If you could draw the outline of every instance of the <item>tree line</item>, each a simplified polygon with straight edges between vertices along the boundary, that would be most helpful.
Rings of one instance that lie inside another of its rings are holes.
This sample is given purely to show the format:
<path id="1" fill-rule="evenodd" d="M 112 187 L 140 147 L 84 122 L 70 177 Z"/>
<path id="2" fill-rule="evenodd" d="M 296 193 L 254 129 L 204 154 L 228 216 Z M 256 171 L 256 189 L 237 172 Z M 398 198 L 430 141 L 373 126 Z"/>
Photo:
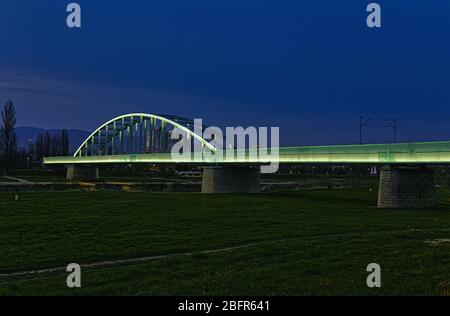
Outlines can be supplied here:
<path id="1" fill-rule="evenodd" d="M 35 141 L 29 145 L 28 152 L 32 158 L 36 161 L 40 160 L 44 157 L 57 156 L 69 156 L 69 139 L 67 130 L 63 129 L 59 135 L 52 135 L 48 132 L 42 133 L 37 136 Z"/>
<path id="2" fill-rule="evenodd" d="M 68 131 L 64 129 L 57 135 L 52 135 L 46 132 L 40 134 L 30 143 L 28 148 L 24 149 L 19 149 L 17 143 L 18 139 L 15 131 L 16 119 L 16 113 L 13 102 L 10 100 L 5 103 L 1 112 L 0 143 L 0 170 L 6 173 L 12 168 L 19 168 L 28 167 L 30 161 L 35 162 L 41 161 L 43 157 L 58 156 L 69 156 L 69 138 Z"/>

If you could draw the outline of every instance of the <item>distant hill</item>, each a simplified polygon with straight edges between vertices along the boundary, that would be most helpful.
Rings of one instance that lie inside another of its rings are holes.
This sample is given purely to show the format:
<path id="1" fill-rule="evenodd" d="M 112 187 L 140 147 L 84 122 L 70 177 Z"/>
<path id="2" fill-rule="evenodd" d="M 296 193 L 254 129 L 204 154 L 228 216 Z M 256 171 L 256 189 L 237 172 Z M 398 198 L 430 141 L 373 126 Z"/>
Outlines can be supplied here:
<path id="1" fill-rule="evenodd" d="M 48 129 L 48 130 L 40 128 L 30 127 L 18 127 L 15 129 L 18 140 L 18 147 L 26 149 L 29 145 L 29 143 L 35 140 L 38 134 L 48 132 L 52 135 L 58 134 L 62 133 L 60 129 Z M 91 133 L 86 131 L 73 129 L 68 129 L 69 137 L 70 152 L 74 152 L 81 144 Z"/>

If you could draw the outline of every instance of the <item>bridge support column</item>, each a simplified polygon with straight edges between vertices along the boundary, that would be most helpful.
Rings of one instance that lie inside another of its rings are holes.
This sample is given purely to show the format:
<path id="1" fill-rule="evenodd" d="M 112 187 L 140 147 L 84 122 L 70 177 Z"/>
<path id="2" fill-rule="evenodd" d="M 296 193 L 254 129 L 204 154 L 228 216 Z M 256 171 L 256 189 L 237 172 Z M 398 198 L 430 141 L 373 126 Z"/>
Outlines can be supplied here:
<path id="1" fill-rule="evenodd" d="M 378 208 L 428 208 L 436 206 L 436 200 L 434 174 L 433 170 L 427 168 L 423 166 L 387 166 L 381 169 L 380 176 L 380 181 L 378 197 Z"/>
<path id="2" fill-rule="evenodd" d="M 99 179 L 99 168 L 95 166 L 90 166 L 72 165 L 68 165 L 67 168 L 66 180 L 95 180 Z"/>
<path id="3" fill-rule="evenodd" d="M 213 167 L 204 167 L 203 170 L 202 189 L 202 193 L 256 193 L 260 192 L 260 167 L 246 166 L 215 166 Z"/>

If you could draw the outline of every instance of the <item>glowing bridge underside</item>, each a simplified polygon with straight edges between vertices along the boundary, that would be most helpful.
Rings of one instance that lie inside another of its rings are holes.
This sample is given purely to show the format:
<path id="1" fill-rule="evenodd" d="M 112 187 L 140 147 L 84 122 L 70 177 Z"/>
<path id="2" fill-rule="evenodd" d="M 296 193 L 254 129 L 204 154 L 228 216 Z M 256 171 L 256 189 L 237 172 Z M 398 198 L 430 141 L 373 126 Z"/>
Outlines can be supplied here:
<path id="1" fill-rule="evenodd" d="M 279 148 L 279 158 L 265 156 L 252 158 L 245 157 L 239 158 L 235 151 L 233 151 L 234 157 L 227 157 L 226 152 L 223 159 L 205 158 L 195 154 L 188 157 L 180 157 L 172 158 L 171 153 L 139 154 L 129 154 L 98 156 L 74 157 L 52 157 L 43 159 L 45 164 L 94 164 L 137 163 L 176 163 L 199 164 L 238 163 L 267 164 L 271 162 L 307 164 L 450 164 L 450 142 L 432 142 L 428 143 L 387 144 L 365 145 L 320 146 L 296 147 L 285 147 Z"/>
<path id="2" fill-rule="evenodd" d="M 205 156 L 201 153 L 173 157 L 170 153 L 170 134 L 174 129 L 180 129 L 190 137 L 201 143 L 203 148 L 207 148 L 211 152 L 217 151 L 211 144 L 192 131 L 193 121 L 182 118 L 141 113 L 133 113 L 114 118 L 101 126 L 89 136 L 78 149 L 73 157 L 52 157 L 44 158 L 44 163 L 49 165 L 54 164 L 120 164 L 143 163 L 175 163 L 207 165 L 212 164 L 267 164 L 273 162 L 303 164 L 450 164 L 450 141 L 394 144 L 347 145 L 323 146 L 283 147 L 278 148 L 279 153 L 278 157 L 265 155 L 248 156 L 248 150 L 224 150 L 223 154 L 209 155 Z"/>

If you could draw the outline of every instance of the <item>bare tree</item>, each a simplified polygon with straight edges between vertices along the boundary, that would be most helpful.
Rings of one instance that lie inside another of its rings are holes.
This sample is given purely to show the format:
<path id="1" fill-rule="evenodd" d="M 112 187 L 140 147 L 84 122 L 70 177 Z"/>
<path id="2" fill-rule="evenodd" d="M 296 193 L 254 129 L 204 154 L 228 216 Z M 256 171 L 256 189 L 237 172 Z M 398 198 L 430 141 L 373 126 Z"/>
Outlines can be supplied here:
<path id="1" fill-rule="evenodd" d="M 54 135 L 52 136 L 51 137 L 50 152 L 50 156 L 60 156 L 61 154 L 61 148 L 60 139 L 59 135 Z"/>
<path id="2" fill-rule="evenodd" d="M 52 147 L 52 138 L 49 132 L 45 132 L 44 134 L 43 151 L 43 157 L 48 157 L 52 156 L 52 151 L 51 153 Z"/>
<path id="3" fill-rule="evenodd" d="M 1 113 L 2 121 L 2 125 L 0 129 L 0 148 L 1 162 L 5 171 L 7 172 L 11 166 L 14 156 L 17 150 L 17 140 L 14 128 L 16 123 L 16 114 L 13 103 L 12 101 L 7 101 L 3 108 Z"/>
<path id="4" fill-rule="evenodd" d="M 69 135 L 67 130 L 65 129 L 64 128 L 61 132 L 61 136 L 60 141 L 61 150 L 60 151 L 62 156 L 68 156 L 69 154 Z"/>
<path id="5" fill-rule="evenodd" d="M 35 160 L 41 160 L 43 156 L 44 158 L 45 153 L 44 144 L 44 133 L 43 135 L 42 133 L 38 135 L 35 142 Z"/>

